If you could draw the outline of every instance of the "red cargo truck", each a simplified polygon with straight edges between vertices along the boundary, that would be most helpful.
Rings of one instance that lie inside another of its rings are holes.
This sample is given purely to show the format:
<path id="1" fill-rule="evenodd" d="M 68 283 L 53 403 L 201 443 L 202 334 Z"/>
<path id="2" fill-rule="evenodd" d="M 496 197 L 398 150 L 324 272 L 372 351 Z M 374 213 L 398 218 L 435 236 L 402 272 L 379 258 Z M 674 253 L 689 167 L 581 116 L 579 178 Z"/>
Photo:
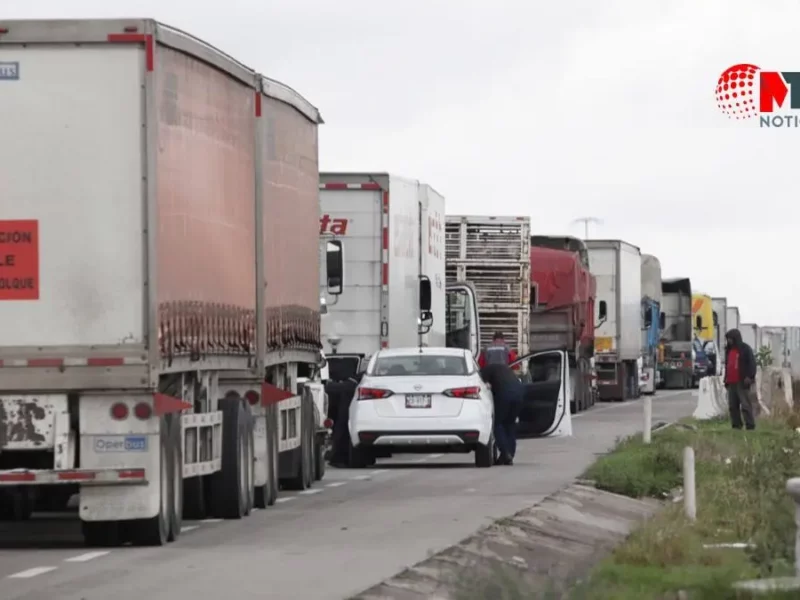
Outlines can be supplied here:
<path id="1" fill-rule="evenodd" d="M 582 242 L 574 238 L 563 238 L 540 236 L 533 236 L 531 250 L 531 288 L 530 345 L 531 351 L 558 349 L 567 351 L 569 359 L 572 397 L 570 401 L 571 412 L 575 413 L 585 410 L 594 404 L 596 396 L 593 373 L 594 333 L 594 304 L 596 293 L 595 279 L 588 269 L 588 256 Z"/>

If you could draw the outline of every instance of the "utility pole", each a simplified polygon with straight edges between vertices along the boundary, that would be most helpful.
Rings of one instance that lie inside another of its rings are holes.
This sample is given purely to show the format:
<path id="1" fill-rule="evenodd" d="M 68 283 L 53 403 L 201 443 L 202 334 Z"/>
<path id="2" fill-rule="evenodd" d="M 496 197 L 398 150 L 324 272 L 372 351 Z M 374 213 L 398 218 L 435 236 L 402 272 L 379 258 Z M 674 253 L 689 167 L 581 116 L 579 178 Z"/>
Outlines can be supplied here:
<path id="1" fill-rule="evenodd" d="M 573 225 L 583 223 L 584 227 L 584 240 L 589 238 L 589 223 L 600 225 L 604 222 L 600 219 L 595 217 L 587 216 L 589 217 L 584 217 L 575 219 L 570 223 Z"/>

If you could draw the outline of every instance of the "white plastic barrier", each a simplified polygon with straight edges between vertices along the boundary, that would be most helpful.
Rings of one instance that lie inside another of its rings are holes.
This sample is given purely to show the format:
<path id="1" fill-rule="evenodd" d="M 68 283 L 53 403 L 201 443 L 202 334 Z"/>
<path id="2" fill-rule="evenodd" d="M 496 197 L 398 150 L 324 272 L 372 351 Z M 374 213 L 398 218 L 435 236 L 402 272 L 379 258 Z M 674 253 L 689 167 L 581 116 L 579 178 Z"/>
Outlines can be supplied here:
<path id="1" fill-rule="evenodd" d="M 778 367 L 771 367 L 759 368 L 757 369 L 756 382 L 756 391 L 758 395 L 758 403 L 763 413 L 768 415 L 772 413 L 778 406 L 792 409 L 794 404 L 793 400 L 791 370 Z"/>
<path id="2" fill-rule="evenodd" d="M 702 378 L 699 383 L 697 406 L 693 414 L 694 418 L 700 420 L 707 420 L 722 416 L 727 414 L 727 402 L 726 393 L 720 376 L 708 376 Z"/>

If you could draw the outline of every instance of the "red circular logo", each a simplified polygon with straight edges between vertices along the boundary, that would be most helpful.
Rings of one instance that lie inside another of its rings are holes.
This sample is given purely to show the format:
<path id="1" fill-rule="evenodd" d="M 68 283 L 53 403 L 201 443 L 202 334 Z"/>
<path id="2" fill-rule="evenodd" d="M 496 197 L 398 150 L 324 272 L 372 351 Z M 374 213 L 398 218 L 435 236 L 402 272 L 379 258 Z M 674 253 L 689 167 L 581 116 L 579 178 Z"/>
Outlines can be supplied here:
<path id="1" fill-rule="evenodd" d="M 749 64 L 737 64 L 726 69 L 720 76 L 716 87 L 715 94 L 720 110 L 730 118 L 743 119 L 751 118 L 759 114 L 756 101 L 757 96 L 754 92 L 760 67 Z"/>

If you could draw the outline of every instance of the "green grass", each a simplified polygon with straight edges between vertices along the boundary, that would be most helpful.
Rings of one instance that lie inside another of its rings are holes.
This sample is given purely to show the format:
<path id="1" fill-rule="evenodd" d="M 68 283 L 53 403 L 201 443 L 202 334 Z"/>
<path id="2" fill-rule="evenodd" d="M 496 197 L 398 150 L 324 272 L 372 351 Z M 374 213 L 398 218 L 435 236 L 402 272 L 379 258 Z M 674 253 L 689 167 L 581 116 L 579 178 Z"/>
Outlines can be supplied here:
<path id="1" fill-rule="evenodd" d="M 733 431 L 727 421 L 686 421 L 655 434 L 651 445 L 645 447 L 639 435 L 621 441 L 613 452 L 601 458 L 586 471 L 585 478 L 594 480 L 598 488 L 627 496 L 664 498 L 682 484 L 682 456 L 684 447 L 693 446 L 696 458 L 697 522 L 691 523 L 683 516 L 682 504 L 668 502 L 668 506 L 634 533 L 593 571 L 587 583 L 575 590 L 575 600 L 638 600 L 675 598 L 678 591 L 686 591 L 692 599 L 723 600 L 737 598 L 731 587 L 733 582 L 745 579 L 793 574 L 795 530 L 794 505 L 785 490 L 786 479 L 800 475 L 800 434 L 795 431 L 797 414 L 784 414 L 771 419 L 761 419 L 753 432 Z M 702 545 L 722 542 L 745 542 L 755 545 L 753 550 L 707 549 Z"/>

